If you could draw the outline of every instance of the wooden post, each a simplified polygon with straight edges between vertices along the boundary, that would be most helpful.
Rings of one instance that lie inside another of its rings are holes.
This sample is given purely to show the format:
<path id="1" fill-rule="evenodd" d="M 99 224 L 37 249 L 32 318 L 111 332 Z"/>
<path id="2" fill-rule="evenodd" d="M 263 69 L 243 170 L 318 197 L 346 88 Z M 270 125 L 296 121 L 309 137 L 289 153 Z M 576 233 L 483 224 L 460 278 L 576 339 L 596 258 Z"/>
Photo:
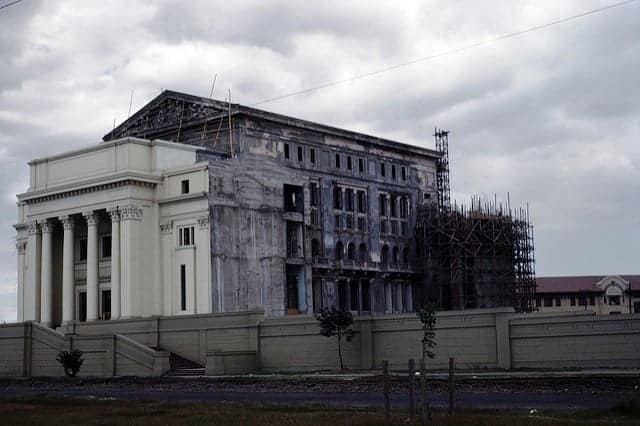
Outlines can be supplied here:
<path id="1" fill-rule="evenodd" d="M 415 415 L 415 363 L 414 359 L 409 359 L 408 363 L 409 385 L 409 414 L 412 423 Z"/>
<path id="2" fill-rule="evenodd" d="M 390 385 L 389 380 L 388 361 L 383 359 L 383 383 L 384 401 L 385 419 L 388 424 L 390 421 L 390 401 L 389 397 Z"/>
<path id="3" fill-rule="evenodd" d="M 427 418 L 428 413 L 427 412 L 426 382 L 425 371 L 426 373 L 424 358 L 420 362 L 420 380 L 421 402 L 421 425 L 425 425 Z"/>
<path id="4" fill-rule="evenodd" d="M 454 378 L 455 358 L 449 358 L 449 416 L 453 415 L 454 406 L 454 402 L 455 384 Z"/>

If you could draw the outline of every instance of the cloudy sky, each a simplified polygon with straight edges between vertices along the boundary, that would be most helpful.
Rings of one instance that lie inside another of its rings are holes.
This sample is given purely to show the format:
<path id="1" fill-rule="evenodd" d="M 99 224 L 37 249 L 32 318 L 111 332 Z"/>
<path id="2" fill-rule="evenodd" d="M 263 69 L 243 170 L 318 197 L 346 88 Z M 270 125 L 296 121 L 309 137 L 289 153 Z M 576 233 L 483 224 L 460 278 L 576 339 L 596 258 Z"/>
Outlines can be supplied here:
<path id="1" fill-rule="evenodd" d="M 15 194 L 28 188 L 28 160 L 97 143 L 112 126 L 126 118 L 132 89 L 134 112 L 165 88 L 208 97 L 213 76 L 218 75 L 214 96 L 222 99 L 229 88 L 235 102 L 250 105 L 267 99 L 455 49 L 613 4 L 615 0 L 546 1 L 520 0 L 474 0 L 407 2 L 399 2 L 167 1 L 23 1 L 0 11 L 0 320 L 14 320 L 16 291 Z M 268 110 L 432 148 L 433 126 L 449 129 L 453 196 L 462 201 L 475 194 L 504 199 L 509 191 L 512 204 L 529 205 L 535 227 L 537 275 L 640 273 L 640 5 L 640 0 L 578 19 L 343 84 L 259 106 Z"/>

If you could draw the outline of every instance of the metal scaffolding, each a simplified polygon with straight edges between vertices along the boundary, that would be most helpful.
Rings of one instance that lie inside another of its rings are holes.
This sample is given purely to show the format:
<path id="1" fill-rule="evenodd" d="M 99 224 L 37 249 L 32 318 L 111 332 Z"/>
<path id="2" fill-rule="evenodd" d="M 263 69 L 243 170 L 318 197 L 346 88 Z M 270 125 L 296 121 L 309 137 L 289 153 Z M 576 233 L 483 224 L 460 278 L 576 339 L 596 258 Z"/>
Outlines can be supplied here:
<path id="1" fill-rule="evenodd" d="M 505 207 L 496 200 L 486 201 L 478 197 L 472 198 L 470 205 L 449 204 L 448 157 L 448 132 L 435 130 L 436 148 L 443 153 L 437 169 L 438 203 L 427 203 L 419 208 L 416 229 L 416 247 L 417 263 L 421 270 L 424 283 L 418 296 L 422 303 L 431 302 L 443 309 L 463 309 L 505 307 L 511 306 L 521 313 L 535 309 L 535 270 L 533 228 L 530 223 L 528 208 L 512 210 L 508 201 Z"/>

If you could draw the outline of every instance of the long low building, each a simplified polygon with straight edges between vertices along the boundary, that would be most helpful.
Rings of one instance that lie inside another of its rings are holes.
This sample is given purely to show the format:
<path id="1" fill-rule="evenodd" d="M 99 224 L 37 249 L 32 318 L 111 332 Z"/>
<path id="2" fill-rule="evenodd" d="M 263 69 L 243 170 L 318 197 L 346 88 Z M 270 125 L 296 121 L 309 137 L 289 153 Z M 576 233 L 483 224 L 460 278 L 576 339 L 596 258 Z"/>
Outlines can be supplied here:
<path id="1" fill-rule="evenodd" d="M 609 276 L 567 276 L 537 277 L 536 282 L 536 304 L 539 311 L 544 312 L 555 312 L 585 310 L 604 315 L 630 313 L 640 313 L 640 275 L 611 275 Z"/>

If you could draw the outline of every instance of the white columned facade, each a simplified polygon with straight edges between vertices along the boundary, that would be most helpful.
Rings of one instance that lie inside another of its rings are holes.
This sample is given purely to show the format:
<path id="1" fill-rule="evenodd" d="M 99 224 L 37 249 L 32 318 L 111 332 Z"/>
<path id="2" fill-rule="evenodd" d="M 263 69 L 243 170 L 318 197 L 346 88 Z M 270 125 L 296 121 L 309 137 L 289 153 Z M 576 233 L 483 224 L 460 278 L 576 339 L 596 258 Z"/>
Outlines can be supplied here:
<path id="1" fill-rule="evenodd" d="M 47 327 L 51 327 L 53 323 L 53 287 L 52 264 L 52 237 L 53 225 L 49 222 L 45 221 L 41 226 L 42 241 L 41 266 L 41 318 L 40 322 Z"/>
<path id="2" fill-rule="evenodd" d="M 138 314 L 140 302 L 138 295 L 134 295 L 135 288 L 141 284 L 142 248 L 141 243 L 141 229 L 142 209 L 134 204 L 120 207 L 121 222 L 121 318 L 126 319 L 133 316 L 135 311 Z"/>
<path id="3" fill-rule="evenodd" d="M 74 242 L 74 220 L 69 216 L 62 216 L 58 219 L 63 223 L 63 250 L 62 273 L 62 323 L 65 324 L 74 320 L 75 316 L 75 291 L 74 293 L 75 283 Z"/>
<path id="4" fill-rule="evenodd" d="M 86 310 L 87 314 L 87 321 L 94 321 L 98 319 L 99 293 L 98 270 L 98 224 L 99 220 L 95 212 L 84 212 L 87 223 L 87 254 L 86 269 L 87 283 L 86 290 L 87 306 Z"/>
<path id="5" fill-rule="evenodd" d="M 116 207 L 109 210 L 112 225 L 111 240 L 111 319 L 115 320 L 120 318 L 121 312 L 121 281 L 120 234 L 120 214 Z"/>
<path id="6" fill-rule="evenodd" d="M 40 310 L 41 258 L 41 235 L 39 227 L 35 221 L 30 221 L 28 225 L 27 258 L 27 276 L 25 282 L 25 287 L 24 292 L 25 302 L 24 321 L 40 321 Z"/>

